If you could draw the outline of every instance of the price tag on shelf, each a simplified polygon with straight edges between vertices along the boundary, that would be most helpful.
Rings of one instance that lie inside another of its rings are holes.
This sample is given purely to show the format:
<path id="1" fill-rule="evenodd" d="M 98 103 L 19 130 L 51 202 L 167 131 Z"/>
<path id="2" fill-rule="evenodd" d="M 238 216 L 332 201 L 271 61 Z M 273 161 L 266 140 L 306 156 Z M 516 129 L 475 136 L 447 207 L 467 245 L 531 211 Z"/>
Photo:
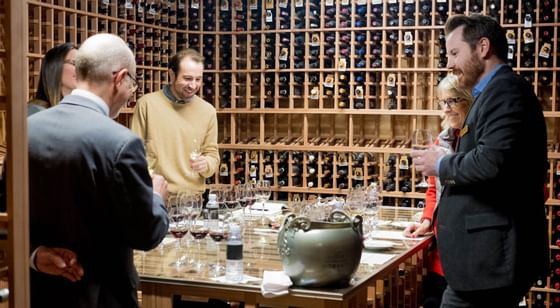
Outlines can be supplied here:
<path id="1" fill-rule="evenodd" d="M 539 57 L 545 58 L 547 59 L 550 57 L 551 47 L 550 43 L 544 43 L 541 48 L 539 53 Z"/>
<path id="2" fill-rule="evenodd" d="M 191 0 L 191 8 L 194 9 L 199 9 L 199 0 Z"/>

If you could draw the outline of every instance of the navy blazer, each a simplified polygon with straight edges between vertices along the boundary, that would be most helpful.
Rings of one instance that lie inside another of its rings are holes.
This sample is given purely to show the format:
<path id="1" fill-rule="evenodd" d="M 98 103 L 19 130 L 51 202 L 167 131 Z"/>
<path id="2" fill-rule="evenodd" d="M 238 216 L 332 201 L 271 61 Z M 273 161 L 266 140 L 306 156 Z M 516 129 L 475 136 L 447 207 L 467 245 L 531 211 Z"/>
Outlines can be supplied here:
<path id="1" fill-rule="evenodd" d="M 33 307 L 137 307 L 136 290 L 139 279 L 133 263 L 133 249 L 148 250 L 157 246 L 168 232 L 168 219 L 162 198 L 153 192 L 151 178 L 148 172 L 142 141 L 128 129 L 106 116 L 98 105 L 84 97 L 71 95 L 64 98 L 59 105 L 28 117 L 29 149 L 30 232 L 31 249 L 41 245 L 67 248 L 76 252 L 84 270 L 84 278 L 79 282 L 73 283 L 65 279 L 32 271 L 31 282 L 31 299 Z"/>
<path id="2" fill-rule="evenodd" d="M 437 212 L 438 243 L 444 272 L 450 286 L 456 291 L 472 291 L 517 285 L 528 289 L 538 275 L 544 274 L 548 265 L 548 243 L 543 191 L 547 166 L 546 127 L 542 110 L 534 93 L 532 86 L 505 65 L 497 73 L 473 103 L 462 130 L 457 153 L 446 156 L 441 160 L 439 174 L 441 181 L 445 186 Z"/>

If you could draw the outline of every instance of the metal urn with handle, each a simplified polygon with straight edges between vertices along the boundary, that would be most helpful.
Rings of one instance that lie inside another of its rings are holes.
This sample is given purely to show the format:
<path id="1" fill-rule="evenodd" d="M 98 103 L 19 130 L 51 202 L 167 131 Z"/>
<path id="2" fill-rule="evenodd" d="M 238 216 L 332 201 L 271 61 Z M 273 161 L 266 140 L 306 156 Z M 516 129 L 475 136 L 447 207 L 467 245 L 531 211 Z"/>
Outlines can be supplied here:
<path id="1" fill-rule="evenodd" d="M 294 285 L 309 287 L 340 286 L 348 285 L 349 281 L 359 265 L 363 247 L 362 236 L 362 216 L 351 218 L 341 211 L 334 211 L 329 216 L 328 221 L 313 221 L 305 217 L 297 217 L 292 213 L 285 218 L 278 237 L 278 248 L 282 260 L 284 272 L 290 277 Z"/>

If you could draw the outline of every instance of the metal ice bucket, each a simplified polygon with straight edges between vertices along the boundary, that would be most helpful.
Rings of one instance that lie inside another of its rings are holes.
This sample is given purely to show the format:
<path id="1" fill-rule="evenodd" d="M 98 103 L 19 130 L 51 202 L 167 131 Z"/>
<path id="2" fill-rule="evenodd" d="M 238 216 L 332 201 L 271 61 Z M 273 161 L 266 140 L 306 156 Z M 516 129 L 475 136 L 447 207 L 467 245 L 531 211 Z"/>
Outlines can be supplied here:
<path id="1" fill-rule="evenodd" d="M 293 214 L 288 215 L 285 219 L 278 236 L 278 248 L 282 260 L 284 272 L 288 275 L 296 286 L 316 287 L 348 285 L 352 275 L 358 268 L 363 247 L 362 236 L 362 216 L 356 216 L 352 219 L 341 211 L 335 211 L 329 215 L 328 221 L 312 221 L 305 217 L 297 217 Z"/>

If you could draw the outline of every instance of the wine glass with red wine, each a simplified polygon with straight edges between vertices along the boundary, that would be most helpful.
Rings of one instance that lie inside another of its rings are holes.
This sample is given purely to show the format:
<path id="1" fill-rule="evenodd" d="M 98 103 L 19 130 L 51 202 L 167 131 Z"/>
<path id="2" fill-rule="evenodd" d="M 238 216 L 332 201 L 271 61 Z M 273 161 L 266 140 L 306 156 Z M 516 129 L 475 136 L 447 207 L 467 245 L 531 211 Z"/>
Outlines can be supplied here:
<path id="1" fill-rule="evenodd" d="M 176 203 L 168 208 L 169 226 L 169 232 L 177 239 L 175 248 L 176 250 L 176 256 L 177 258 L 175 262 L 171 263 L 171 265 L 178 267 L 184 266 L 185 262 L 181 256 L 180 258 L 181 243 L 181 239 L 188 233 L 189 229 L 189 224 L 188 213 L 184 207 L 180 203 Z"/>
<path id="2" fill-rule="evenodd" d="M 209 232 L 208 223 L 208 213 L 206 209 L 194 209 L 191 213 L 191 222 L 189 231 L 192 237 L 196 240 L 198 253 L 198 259 L 195 264 L 197 271 L 201 271 L 205 264 L 202 260 L 201 255 L 201 248 L 200 241 L 206 237 Z"/>

